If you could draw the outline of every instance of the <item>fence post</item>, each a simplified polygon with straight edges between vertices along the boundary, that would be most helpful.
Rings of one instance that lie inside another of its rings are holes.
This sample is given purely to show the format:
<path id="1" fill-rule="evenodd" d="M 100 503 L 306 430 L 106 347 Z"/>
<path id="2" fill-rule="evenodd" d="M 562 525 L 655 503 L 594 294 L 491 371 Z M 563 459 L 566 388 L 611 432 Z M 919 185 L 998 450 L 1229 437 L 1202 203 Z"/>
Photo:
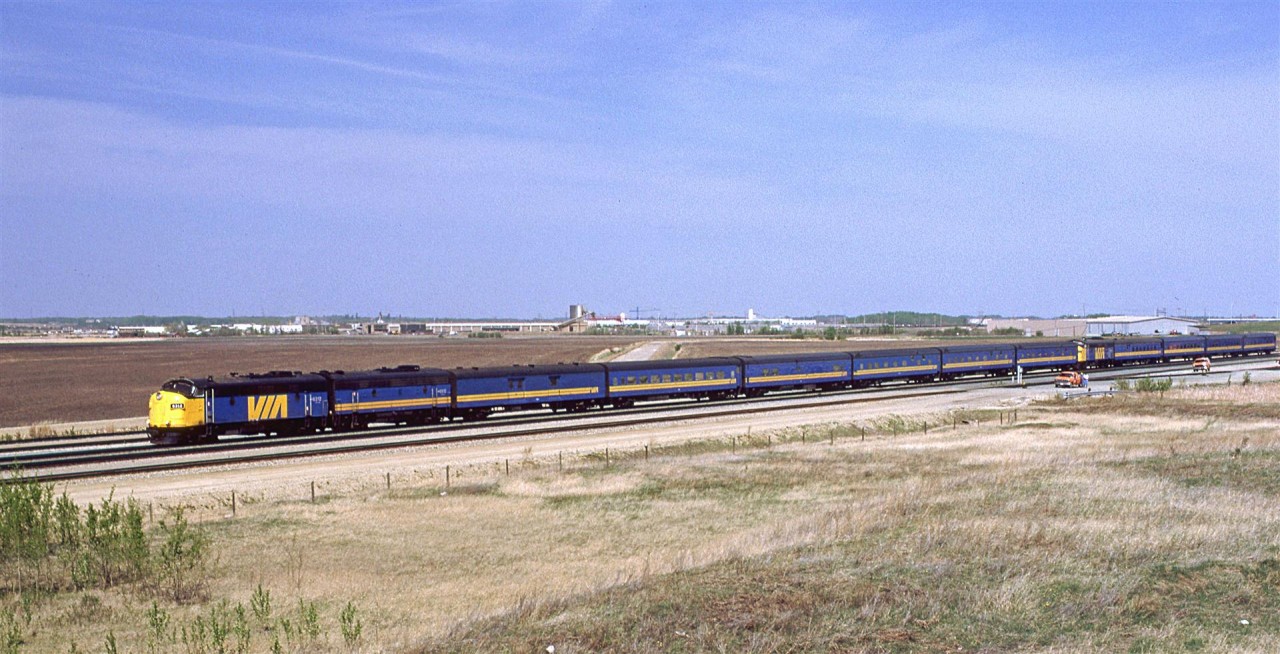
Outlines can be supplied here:
<path id="1" fill-rule="evenodd" d="M 311 480 L 310 485 L 310 489 L 311 501 L 314 505 L 316 499 L 315 488 L 315 482 Z"/>
<path id="2" fill-rule="evenodd" d="M 235 517 L 237 512 L 237 504 L 236 491 L 233 490 L 231 493 L 231 504 L 232 516 Z"/>
<path id="3" fill-rule="evenodd" d="M 387 490 L 391 490 L 391 475 L 388 471 L 386 474 L 386 486 Z"/>
<path id="4" fill-rule="evenodd" d="M 510 471 L 509 458 L 504 460 L 505 464 L 505 472 L 508 477 L 510 473 Z"/>
<path id="5" fill-rule="evenodd" d="M 646 445 L 644 445 L 644 454 L 646 463 L 649 459 L 649 447 L 646 443 Z"/>
<path id="6" fill-rule="evenodd" d="M 608 447 L 605 448 L 605 453 L 606 467 L 610 466 L 610 452 Z"/>
<path id="7" fill-rule="evenodd" d="M 562 471 L 563 469 L 563 452 L 561 451 L 559 452 L 558 453 L 558 470 Z"/>
<path id="8" fill-rule="evenodd" d="M 736 454 L 736 435 L 732 435 L 734 436 L 731 436 L 731 453 Z"/>
<path id="9" fill-rule="evenodd" d="M 450 466 L 446 464 L 446 490 L 450 489 L 451 470 Z"/>

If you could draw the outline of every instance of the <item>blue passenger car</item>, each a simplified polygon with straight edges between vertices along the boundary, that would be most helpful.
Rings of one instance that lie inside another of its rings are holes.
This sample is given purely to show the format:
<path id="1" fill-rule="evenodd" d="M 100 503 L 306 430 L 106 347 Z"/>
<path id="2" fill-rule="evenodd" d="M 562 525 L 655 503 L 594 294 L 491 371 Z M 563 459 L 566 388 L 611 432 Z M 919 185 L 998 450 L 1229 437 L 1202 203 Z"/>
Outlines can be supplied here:
<path id="1" fill-rule="evenodd" d="M 1075 342 L 1068 341 L 1021 344 L 1015 345 L 1016 357 L 1016 365 L 1021 367 L 1025 372 L 1040 369 L 1064 369 L 1077 366 L 1081 362 L 1078 348 Z"/>
<path id="2" fill-rule="evenodd" d="M 1271 353 L 1276 350 L 1277 344 L 1276 334 L 1272 333 L 1251 333 L 1243 335 L 1242 353 L 1248 354 Z"/>
<path id="3" fill-rule="evenodd" d="M 340 429 L 360 428 L 374 422 L 423 424 L 440 420 L 449 414 L 451 401 L 451 378 L 447 371 L 420 367 L 415 365 L 404 365 L 399 367 L 353 372 L 322 372 L 332 383 L 332 404 L 334 427 Z"/>
<path id="4" fill-rule="evenodd" d="M 599 364 L 575 363 L 567 364 L 474 368 L 449 371 L 454 383 L 453 414 L 466 418 L 480 418 L 495 410 L 511 410 L 549 408 L 556 410 L 581 410 L 601 405 L 605 398 L 605 368 Z"/>
<path id="5" fill-rule="evenodd" d="M 780 355 L 746 356 L 739 357 L 743 366 L 743 385 L 748 395 L 757 395 L 768 391 L 807 388 L 812 389 L 830 389 L 844 387 L 851 381 L 851 368 L 852 358 L 850 354 L 833 352 Z"/>
<path id="6" fill-rule="evenodd" d="M 720 357 L 696 359 L 608 363 L 608 396 L 611 403 L 620 406 L 627 406 L 638 400 L 681 397 L 722 399 L 738 394 L 740 390 L 741 361 L 734 358 Z"/>
<path id="7" fill-rule="evenodd" d="M 975 345 L 954 346 L 939 348 L 942 354 L 942 377 L 951 378 L 964 375 L 990 375 L 1012 374 L 1015 368 L 1016 350 L 1014 344 L 983 344 Z"/>
<path id="8" fill-rule="evenodd" d="M 893 380 L 926 381 L 938 378 L 941 372 L 941 351 L 935 348 L 899 349 L 863 351 L 850 352 L 853 359 L 852 377 L 855 386 L 865 386 Z"/>
<path id="9" fill-rule="evenodd" d="M 1140 364 L 1157 362 L 1163 358 L 1163 341 L 1157 337 L 1148 338 L 1134 338 L 1118 340 L 1115 343 L 1114 360 L 1119 364 Z"/>
<path id="10" fill-rule="evenodd" d="M 1189 360 L 1206 355 L 1206 341 L 1204 336 L 1185 336 L 1171 336 L 1162 338 L 1164 360 L 1169 361 L 1180 359 Z"/>
<path id="11" fill-rule="evenodd" d="M 1244 344 L 1244 336 L 1240 334 L 1216 334 L 1205 336 L 1206 344 L 1206 354 L 1211 357 L 1226 356 L 1236 356 L 1243 352 Z"/>
<path id="12" fill-rule="evenodd" d="M 245 434 L 268 433 L 291 434 L 321 428 L 327 424 L 329 407 L 328 382 L 323 376 L 286 371 L 273 371 L 265 374 L 234 375 L 230 378 L 206 383 L 206 421 L 210 434 Z"/>

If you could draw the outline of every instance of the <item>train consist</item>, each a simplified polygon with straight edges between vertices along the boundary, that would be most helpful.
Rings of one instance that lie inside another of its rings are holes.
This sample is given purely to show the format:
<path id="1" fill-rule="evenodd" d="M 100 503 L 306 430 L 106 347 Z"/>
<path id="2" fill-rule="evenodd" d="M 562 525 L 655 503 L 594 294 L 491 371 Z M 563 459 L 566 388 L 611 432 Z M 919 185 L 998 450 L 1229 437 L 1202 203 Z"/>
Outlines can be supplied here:
<path id="1" fill-rule="evenodd" d="M 587 363 L 474 368 L 436 369 L 410 365 L 365 371 L 273 372 L 218 379 L 172 379 L 150 396 L 148 430 L 152 443 L 166 445 L 213 441 L 223 434 L 297 434 L 361 429 L 373 423 L 420 425 L 455 419 L 480 419 L 497 412 L 539 409 L 574 411 L 631 406 L 637 402 L 674 398 L 721 399 L 795 390 L 822 391 L 870 386 L 891 382 L 934 382 L 970 376 L 1009 376 L 1019 371 L 1076 370 L 1195 359 L 1273 353 L 1276 349 L 1275 333 L 1233 335 L 1183 336 L 1018 343 L 989 343 L 959 346 L 593 364 Z"/>

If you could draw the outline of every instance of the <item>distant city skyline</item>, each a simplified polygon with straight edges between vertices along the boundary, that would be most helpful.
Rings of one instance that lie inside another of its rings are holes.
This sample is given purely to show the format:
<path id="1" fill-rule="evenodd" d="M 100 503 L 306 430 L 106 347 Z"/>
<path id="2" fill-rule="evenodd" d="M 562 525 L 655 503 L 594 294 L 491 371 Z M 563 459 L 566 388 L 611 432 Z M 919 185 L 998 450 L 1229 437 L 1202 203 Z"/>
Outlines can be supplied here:
<path id="1" fill-rule="evenodd" d="M 684 3 L 574 2 L 425 4 L 0 2 L 0 317 L 172 315 L 333 315 L 382 309 L 418 316 L 558 317 L 574 302 L 604 313 L 655 307 L 666 315 L 852 315 L 890 310 L 1005 316 L 1085 314 L 1280 315 L 1280 3 Z"/>

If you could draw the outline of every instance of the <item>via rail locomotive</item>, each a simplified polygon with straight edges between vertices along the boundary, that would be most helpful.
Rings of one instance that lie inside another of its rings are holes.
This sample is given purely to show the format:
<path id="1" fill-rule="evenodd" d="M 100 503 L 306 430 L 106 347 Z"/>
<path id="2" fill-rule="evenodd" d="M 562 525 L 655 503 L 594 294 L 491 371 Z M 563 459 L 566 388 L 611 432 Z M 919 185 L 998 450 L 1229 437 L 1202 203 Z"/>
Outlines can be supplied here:
<path id="1" fill-rule="evenodd" d="M 717 400 L 783 391 L 823 391 L 879 385 L 888 382 L 933 382 L 973 376 L 1007 376 L 1019 371 L 1078 370 L 1194 359 L 1274 353 L 1276 334 L 1257 334 L 1094 339 L 1019 343 L 991 343 L 935 347 L 592 364 L 584 363 L 438 369 L 407 365 L 363 371 L 273 372 L 204 379 L 172 378 L 150 396 L 148 434 L 154 444 L 180 444 L 212 441 L 225 434 L 266 434 L 293 435 L 331 430 L 337 432 L 359 430 L 373 423 L 420 425 L 455 419 L 480 419 L 494 413 L 536 409 L 563 411 L 629 407 L 637 402 L 677 398 Z"/>

